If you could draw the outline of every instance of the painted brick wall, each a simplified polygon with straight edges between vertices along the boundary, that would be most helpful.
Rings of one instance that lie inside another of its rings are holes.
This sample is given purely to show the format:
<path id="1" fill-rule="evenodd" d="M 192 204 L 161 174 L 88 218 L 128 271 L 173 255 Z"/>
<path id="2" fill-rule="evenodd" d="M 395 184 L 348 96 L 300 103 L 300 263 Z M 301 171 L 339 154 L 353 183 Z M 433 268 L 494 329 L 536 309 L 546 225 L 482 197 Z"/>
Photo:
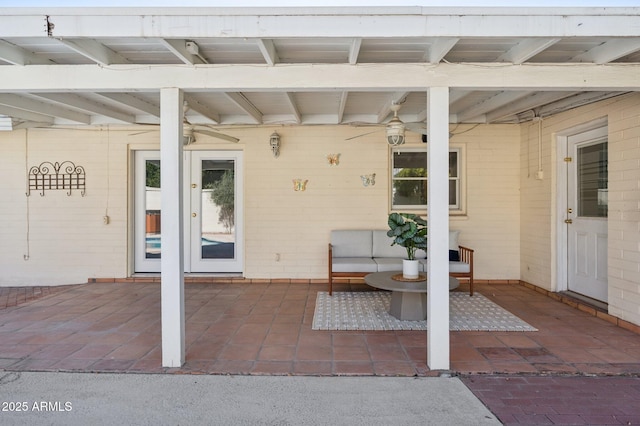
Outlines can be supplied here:
<path id="1" fill-rule="evenodd" d="M 0 244 L 0 285 L 33 285 L 78 283 L 94 277 L 127 277 L 131 271 L 130 229 L 128 224 L 132 206 L 130 195 L 130 149 L 158 149 L 158 133 L 118 127 L 99 130 L 35 130 L 0 133 L 0 192 L 7 201 L 0 204 L 0 224 L 3 234 Z M 213 139 L 201 138 L 192 149 L 243 149 L 245 153 L 245 276 L 249 278 L 326 278 L 327 246 L 330 230 L 338 228 L 387 228 L 388 198 L 389 149 L 381 131 L 349 141 L 345 138 L 376 130 L 370 127 L 288 127 L 235 129 L 228 132 L 241 138 L 240 144 L 220 143 Z M 455 128 L 451 144 L 463 148 L 466 183 L 466 215 L 451 218 L 451 228 L 461 230 L 460 243 L 476 249 L 476 278 L 481 279 L 519 279 L 519 125 L 498 126 L 462 126 Z M 62 191 L 47 192 L 44 197 L 34 193 L 28 198 L 24 196 L 27 165 L 70 160 L 86 169 L 87 191 L 85 198 L 76 193 L 69 197 Z M 280 158 L 273 158 L 267 141 L 275 128 L 280 133 L 282 142 Z M 306 191 L 293 191 L 293 178 L 309 180 Z M 375 186 L 363 186 L 361 175 L 376 175 Z M 408 145 L 423 146 L 417 134 L 409 134 Z M 330 165 L 327 156 L 340 153 L 339 165 Z M 103 223 L 104 215 L 111 217 L 108 226 Z"/>
<path id="2" fill-rule="evenodd" d="M 556 241 L 558 233 L 555 225 L 557 221 L 556 196 L 557 163 L 563 159 L 557 158 L 555 133 L 604 117 L 608 120 L 609 143 L 609 174 L 608 293 L 609 313 L 620 318 L 640 325 L 640 100 L 640 95 L 634 94 L 618 97 L 572 110 L 544 120 L 542 124 L 542 151 L 541 162 L 545 179 L 537 180 L 534 175 L 538 167 L 538 124 L 522 125 L 521 174 L 522 197 L 521 210 L 521 268 L 523 280 L 552 291 L 563 287 L 556 279 L 557 258 Z"/>

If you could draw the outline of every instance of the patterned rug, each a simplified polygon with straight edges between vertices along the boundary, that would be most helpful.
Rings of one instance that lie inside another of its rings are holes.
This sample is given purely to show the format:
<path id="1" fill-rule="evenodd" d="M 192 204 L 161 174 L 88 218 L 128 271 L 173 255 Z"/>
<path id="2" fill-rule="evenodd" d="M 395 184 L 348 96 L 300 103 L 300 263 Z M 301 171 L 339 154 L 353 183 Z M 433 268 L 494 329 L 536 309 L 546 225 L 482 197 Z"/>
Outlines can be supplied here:
<path id="1" fill-rule="evenodd" d="M 399 320 L 387 313 L 390 305 L 391 293 L 386 291 L 374 291 L 372 292 L 334 292 L 332 297 L 326 292 L 318 292 L 312 328 L 314 330 L 427 330 L 427 321 L 407 321 Z M 458 292 L 451 292 L 450 297 L 450 330 L 455 331 L 538 331 L 522 320 L 478 293 L 471 297 L 466 293 Z"/>

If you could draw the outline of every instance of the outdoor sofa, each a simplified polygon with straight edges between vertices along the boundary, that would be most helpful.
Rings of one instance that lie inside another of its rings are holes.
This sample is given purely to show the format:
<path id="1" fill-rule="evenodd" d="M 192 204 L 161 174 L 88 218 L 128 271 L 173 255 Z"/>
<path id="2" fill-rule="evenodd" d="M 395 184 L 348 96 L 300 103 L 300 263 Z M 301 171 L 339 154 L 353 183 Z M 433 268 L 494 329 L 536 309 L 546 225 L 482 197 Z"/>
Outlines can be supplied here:
<path id="1" fill-rule="evenodd" d="M 373 272 L 402 271 L 402 260 L 407 257 L 406 249 L 398 245 L 391 245 L 392 239 L 386 235 L 387 230 L 332 230 L 328 247 L 328 269 L 329 295 L 333 294 L 333 278 L 341 278 L 362 277 Z M 470 295 L 473 296 L 473 256 L 474 250 L 458 245 L 459 230 L 450 230 L 449 235 L 449 272 L 452 277 L 465 279 L 469 281 Z M 427 269 L 426 251 L 418 250 L 416 256 L 420 263 L 419 271 L 426 273 Z"/>

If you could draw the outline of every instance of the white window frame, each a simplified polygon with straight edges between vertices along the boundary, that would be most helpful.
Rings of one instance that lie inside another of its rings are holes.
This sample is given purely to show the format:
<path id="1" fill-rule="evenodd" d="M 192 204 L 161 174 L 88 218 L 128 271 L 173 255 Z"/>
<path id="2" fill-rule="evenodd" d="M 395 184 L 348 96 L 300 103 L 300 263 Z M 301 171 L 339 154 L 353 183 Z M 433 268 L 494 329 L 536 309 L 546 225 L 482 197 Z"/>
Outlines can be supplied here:
<path id="1" fill-rule="evenodd" d="M 454 177 L 449 177 L 449 181 L 455 181 L 455 186 L 457 194 L 456 204 L 449 204 L 449 211 L 451 215 L 460 215 L 465 214 L 466 196 L 466 184 L 465 180 L 466 174 L 466 158 L 464 145 L 450 145 L 449 152 L 455 152 L 457 155 L 457 166 L 458 176 Z M 394 205 L 393 200 L 393 181 L 397 179 L 394 176 L 394 155 L 399 152 L 427 152 L 428 148 L 424 147 L 394 147 L 390 150 L 389 163 L 389 201 L 390 211 L 403 212 L 418 212 L 422 214 L 426 211 L 428 205 Z M 415 180 L 428 179 L 426 178 L 412 178 Z M 425 169 L 427 163 L 425 157 Z"/>

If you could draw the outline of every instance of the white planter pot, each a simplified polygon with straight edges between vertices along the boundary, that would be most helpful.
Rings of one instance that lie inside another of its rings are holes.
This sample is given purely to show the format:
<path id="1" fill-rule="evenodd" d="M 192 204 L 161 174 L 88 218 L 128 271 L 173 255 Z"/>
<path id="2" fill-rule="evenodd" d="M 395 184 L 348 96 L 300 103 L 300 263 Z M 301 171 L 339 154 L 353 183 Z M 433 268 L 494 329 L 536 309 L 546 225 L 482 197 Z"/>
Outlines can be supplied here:
<path id="1" fill-rule="evenodd" d="M 419 260 L 413 260 L 403 259 L 403 277 L 406 279 L 415 279 L 419 277 Z"/>

